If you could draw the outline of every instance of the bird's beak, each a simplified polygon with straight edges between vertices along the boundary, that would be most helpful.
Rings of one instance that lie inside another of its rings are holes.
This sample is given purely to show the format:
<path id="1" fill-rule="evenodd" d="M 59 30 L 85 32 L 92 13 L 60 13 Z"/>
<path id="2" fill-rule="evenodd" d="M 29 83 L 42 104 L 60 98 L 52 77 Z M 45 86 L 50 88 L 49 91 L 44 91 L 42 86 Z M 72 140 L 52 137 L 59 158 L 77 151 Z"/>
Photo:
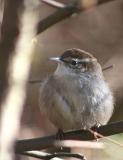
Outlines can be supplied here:
<path id="1" fill-rule="evenodd" d="M 61 62 L 60 57 L 49 57 L 51 58 L 47 58 L 50 60 L 60 62 L 60 60 Z"/>

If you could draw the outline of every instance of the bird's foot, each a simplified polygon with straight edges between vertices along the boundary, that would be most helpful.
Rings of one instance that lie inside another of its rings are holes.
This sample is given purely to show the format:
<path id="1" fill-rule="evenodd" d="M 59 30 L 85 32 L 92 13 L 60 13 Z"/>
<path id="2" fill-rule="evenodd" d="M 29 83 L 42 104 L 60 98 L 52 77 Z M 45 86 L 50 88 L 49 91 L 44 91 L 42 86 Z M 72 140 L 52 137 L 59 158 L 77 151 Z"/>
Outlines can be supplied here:
<path id="1" fill-rule="evenodd" d="M 101 125 L 102 124 L 98 124 L 94 126 L 90 129 L 89 130 L 94 136 L 94 138 L 97 142 L 99 140 L 98 129 Z"/>
<path id="2" fill-rule="evenodd" d="M 62 129 L 58 129 L 57 133 L 56 134 L 56 140 L 64 140 L 64 133 Z"/>
<path id="3" fill-rule="evenodd" d="M 56 140 L 59 141 L 64 140 L 64 133 L 62 129 L 58 129 L 57 133 L 56 134 Z M 61 150 L 63 150 L 63 147 L 60 147 Z"/>

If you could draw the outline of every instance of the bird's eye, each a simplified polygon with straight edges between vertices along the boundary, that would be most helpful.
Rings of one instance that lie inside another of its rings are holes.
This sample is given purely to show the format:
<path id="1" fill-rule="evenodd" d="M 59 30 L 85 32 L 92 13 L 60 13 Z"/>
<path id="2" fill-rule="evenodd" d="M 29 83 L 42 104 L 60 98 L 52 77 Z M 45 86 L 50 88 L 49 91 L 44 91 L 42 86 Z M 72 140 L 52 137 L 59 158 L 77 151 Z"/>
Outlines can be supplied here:
<path id="1" fill-rule="evenodd" d="M 72 59 L 71 63 L 74 67 L 75 66 L 78 64 L 77 61 L 73 60 Z"/>

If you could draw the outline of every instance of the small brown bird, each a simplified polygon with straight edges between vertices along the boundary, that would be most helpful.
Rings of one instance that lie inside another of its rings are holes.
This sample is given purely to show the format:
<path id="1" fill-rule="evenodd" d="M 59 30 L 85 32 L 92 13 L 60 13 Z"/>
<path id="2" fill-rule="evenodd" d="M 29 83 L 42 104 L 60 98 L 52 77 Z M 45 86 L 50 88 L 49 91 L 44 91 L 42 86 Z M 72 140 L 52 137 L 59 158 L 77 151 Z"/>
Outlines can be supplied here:
<path id="1" fill-rule="evenodd" d="M 96 58 L 91 54 L 79 49 L 73 48 L 67 50 L 59 57 L 52 57 L 49 59 L 58 62 L 58 66 L 53 74 L 46 79 L 41 86 L 40 91 L 40 99 L 39 97 L 41 111 L 46 113 L 51 122 L 59 129 L 65 130 L 74 129 L 90 129 L 91 127 L 106 124 L 109 120 L 113 112 L 114 105 L 113 102 L 113 97 L 107 83 L 105 82 L 100 64 L 98 63 Z"/>

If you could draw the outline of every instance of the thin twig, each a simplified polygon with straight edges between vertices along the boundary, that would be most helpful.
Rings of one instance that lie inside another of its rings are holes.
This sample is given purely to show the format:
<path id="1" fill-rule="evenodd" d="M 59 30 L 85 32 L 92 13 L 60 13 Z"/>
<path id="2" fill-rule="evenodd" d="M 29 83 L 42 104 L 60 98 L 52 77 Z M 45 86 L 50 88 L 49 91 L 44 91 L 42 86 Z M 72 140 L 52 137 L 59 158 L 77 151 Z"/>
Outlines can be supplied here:
<path id="1" fill-rule="evenodd" d="M 73 13 L 78 13 L 83 11 L 86 10 L 86 7 L 82 6 L 81 2 L 78 0 L 74 0 L 69 1 L 69 3 L 67 5 L 66 4 L 64 8 L 61 8 L 56 11 L 52 14 L 47 17 L 39 22 L 37 29 L 37 34 L 39 34 L 44 31 L 50 27 L 63 20 L 66 18 L 70 17 Z M 113 0 L 97 0 L 97 3 L 90 7 L 93 7 L 97 5 L 100 5 L 111 1 L 115 1 Z"/>
<path id="2" fill-rule="evenodd" d="M 56 8 L 64 8 L 66 5 L 62 3 L 52 0 L 40 0 L 43 2 L 47 4 Z"/>
<path id="3" fill-rule="evenodd" d="M 96 136 L 100 138 L 103 138 L 113 143 L 114 144 L 115 144 L 123 148 L 123 144 L 120 143 L 108 137 L 106 137 L 99 133 L 91 129 L 89 129 L 90 132 Z"/>
<path id="4" fill-rule="evenodd" d="M 39 158 L 44 160 L 48 160 L 50 158 L 48 157 L 52 155 L 49 153 L 38 151 L 27 151 L 22 153 L 21 154 L 21 155 L 30 156 L 30 157 Z M 55 159 L 58 160 L 62 160 L 64 159 L 58 158 Z"/>
<path id="5" fill-rule="evenodd" d="M 34 150 L 39 150 L 44 149 L 55 146 L 56 135 L 52 135 L 52 136 L 43 137 L 31 139 L 19 140 L 16 143 L 15 148 L 15 152 L 17 153 L 21 153 L 25 151 Z M 108 136 L 120 133 L 123 133 L 123 121 L 119 121 L 121 122 L 117 122 L 102 126 L 100 126 L 97 130 L 98 133 L 104 136 Z M 95 138 L 93 134 L 86 130 L 73 130 L 75 131 L 70 131 L 63 133 L 64 139 L 65 140 L 94 140 Z"/>
<path id="6" fill-rule="evenodd" d="M 42 80 L 38 79 L 40 80 L 29 80 L 28 83 L 33 84 L 38 83 L 42 83 Z"/>
<path id="7" fill-rule="evenodd" d="M 80 154 L 70 153 L 61 152 L 57 153 L 53 153 L 51 154 L 38 151 L 28 151 L 21 154 L 29 156 L 42 159 L 47 160 L 49 160 L 53 158 L 57 158 L 57 159 L 58 160 L 58 159 L 61 160 L 61 159 L 63 156 L 63 158 L 66 157 L 71 157 L 83 160 L 85 160 L 85 157 L 84 156 Z M 60 158 L 57 157 L 61 157 L 61 158 Z"/>
<path id="8" fill-rule="evenodd" d="M 113 65 L 111 65 L 109 66 L 108 66 L 102 69 L 104 71 L 109 70 L 107 69 L 111 69 L 115 66 Z"/>
<path id="9" fill-rule="evenodd" d="M 111 1 L 115 1 L 113 0 L 98 0 L 97 4 L 101 4 L 106 3 Z"/>
<path id="10" fill-rule="evenodd" d="M 79 12 L 80 10 L 78 7 L 76 0 L 74 3 L 70 3 L 63 8 L 61 8 L 56 11 L 52 14 L 47 17 L 39 22 L 37 29 L 37 34 L 41 33 L 42 32 L 58 22 L 70 16 L 74 13 Z"/>

